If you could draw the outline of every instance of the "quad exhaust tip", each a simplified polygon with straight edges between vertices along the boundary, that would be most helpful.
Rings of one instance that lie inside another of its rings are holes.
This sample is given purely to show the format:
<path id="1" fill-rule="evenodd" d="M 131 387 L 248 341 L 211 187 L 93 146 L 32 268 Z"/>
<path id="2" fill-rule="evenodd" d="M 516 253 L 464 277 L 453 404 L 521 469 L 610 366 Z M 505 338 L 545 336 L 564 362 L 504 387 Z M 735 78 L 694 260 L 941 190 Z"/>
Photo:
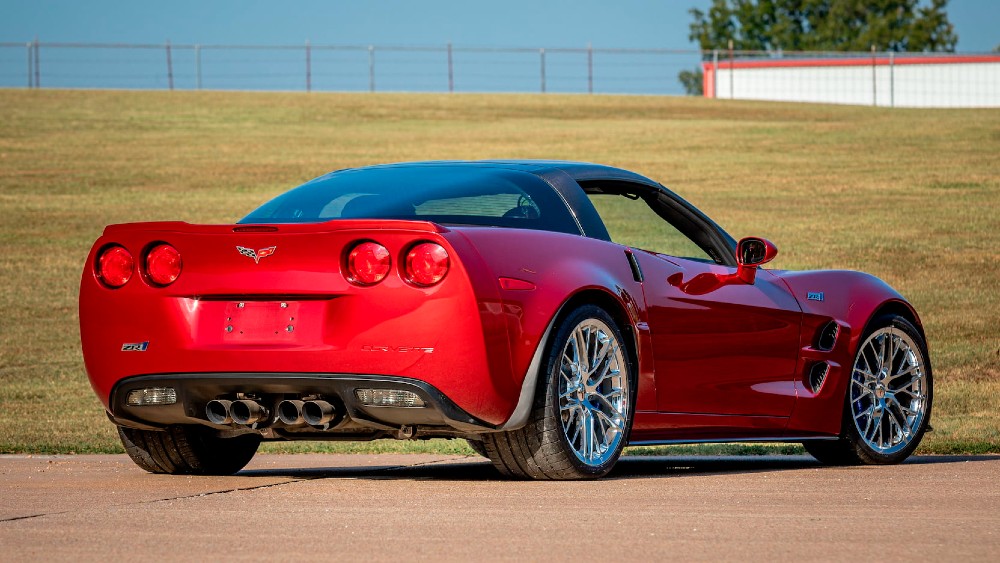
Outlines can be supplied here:
<path id="1" fill-rule="evenodd" d="M 298 400 L 283 400 L 278 405 L 277 410 L 279 420 L 286 425 L 291 426 L 295 426 L 302 425 L 306 423 L 302 413 L 304 401 Z"/>
<path id="2" fill-rule="evenodd" d="M 252 425 L 257 423 L 266 421 L 268 416 L 268 412 L 266 408 L 256 401 L 243 399 L 232 402 L 230 409 L 230 414 L 233 422 L 242 425 Z"/>
<path id="3" fill-rule="evenodd" d="M 243 399 L 235 401 L 223 399 L 217 399 L 208 402 L 206 406 L 206 416 L 211 423 L 221 425 L 228 425 L 234 423 L 247 426 L 266 421 L 268 416 L 268 410 L 261 404 L 256 401 Z"/>
<path id="4" fill-rule="evenodd" d="M 323 400 L 283 400 L 276 407 L 277 420 L 289 427 L 309 425 L 318 429 L 326 430 L 338 423 L 343 415 L 342 410 L 336 404 Z M 216 399 L 208 402 L 205 410 L 207 419 L 214 424 L 223 425 L 235 424 L 249 426 L 268 421 L 269 409 L 256 400 L 246 399 L 234 400 Z"/>
<path id="5" fill-rule="evenodd" d="M 206 415 L 209 421 L 215 424 L 223 425 L 227 425 L 233 422 L 230 412 L 232 401 L 221 399 L 216 399 L 208 402 L 206 406 Z"/>
<path id="6" fill-rule="evenodd" d="M 308 425 L 319 428 L 326 429 L 330 427 L 332 422 L 338 417 L 338 411 L 335 405 L 323 400 L 312 400 L 304 403 L 301 409 L 301 413 L 304 420 Z"/>

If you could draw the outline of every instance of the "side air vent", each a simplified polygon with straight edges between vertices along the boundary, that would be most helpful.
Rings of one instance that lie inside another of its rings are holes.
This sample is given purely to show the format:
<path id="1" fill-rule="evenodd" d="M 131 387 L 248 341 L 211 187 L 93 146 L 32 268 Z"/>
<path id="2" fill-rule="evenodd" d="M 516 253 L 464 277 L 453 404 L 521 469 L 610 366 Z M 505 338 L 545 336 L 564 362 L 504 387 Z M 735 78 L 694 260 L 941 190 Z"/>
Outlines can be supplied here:
<path id="1" fill-rule="evenodd" d="M 639 282 L 643 282 L 644 278 L 643 273 L 639 264 L 638 261 L 630 250 L 626 250 L 625 253 L 630 266 L 634 281 Z"/>
<path id="2" fill-rule="evenodd" d="M 809 372 L 808 382 L 811 390 L 815 395 L 821 389 L 827 377 L 830 367 L 828 363 L 824 362 L 819 362 L 812 366 Z"/>
<path id="3" fill-rule="evenodd" d="M 818 332 L 815 345 L 816 348 L 823 351 L 829 351 L 833 349 L 840 331 L 840 326 L 834 321 L 830 321 L 822 327 L 822 329 Z"/>

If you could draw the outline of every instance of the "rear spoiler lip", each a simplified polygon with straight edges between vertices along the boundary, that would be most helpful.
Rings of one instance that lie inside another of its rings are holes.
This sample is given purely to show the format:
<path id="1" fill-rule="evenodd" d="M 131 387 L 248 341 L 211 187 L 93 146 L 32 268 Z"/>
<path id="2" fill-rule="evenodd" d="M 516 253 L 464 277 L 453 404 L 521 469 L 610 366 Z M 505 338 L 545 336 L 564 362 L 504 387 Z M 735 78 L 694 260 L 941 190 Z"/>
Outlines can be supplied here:
<path id="1" fill-rule="evenodd" d="M 209 224 L 195 224 L 179 221 L 141 222 L 107 225 L 102 235 L 107 236 L 129 232 L 168 232 L 211 235 L 236 234 L 258 235 L 263 234 L 293 234 L 350 231 L 375 231 L 379 230 L 410 231 L 436 233 L 448 233 L 449 229 L 437 223 L 426 221 L 387 219 L 335 219 L 324 222 L 310 223 L 269 223 Z M 271 227 L 263 232 L 254 232 L 254 227 Z"/>

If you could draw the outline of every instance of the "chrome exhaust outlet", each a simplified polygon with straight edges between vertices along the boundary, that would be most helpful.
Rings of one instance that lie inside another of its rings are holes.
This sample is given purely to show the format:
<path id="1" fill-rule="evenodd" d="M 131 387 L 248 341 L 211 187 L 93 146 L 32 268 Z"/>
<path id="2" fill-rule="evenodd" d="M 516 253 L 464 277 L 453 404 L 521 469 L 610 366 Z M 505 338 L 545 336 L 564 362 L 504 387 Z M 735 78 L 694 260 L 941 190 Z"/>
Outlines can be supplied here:
<path id="1" fill-rule="evenodd" d="M 268 412 L 266 408 L 256 401 L 244 399 L 232 402 L 230 409 L 230 415 L 233 422 L 242 425 L 252 425 L 261 422 L 265 422 L 268 416 Z"/>
<path id="2" fill-rule="evenodd" d="M 306 422 L 303 416 L 303 408 L 304 402 L 300 400 L 283 400 L 278 404 L 277 411 L 279 420 L 287 426 L 293 426 L 304 425 Z"/>
<path id="3" fill-rule="evenodd" d="M 301 410 L 302 416 L 305 422 L 311 426 L 323 429 L 329 429 L 331 421 L 338 417 L 337 408 L 332 404 L 323 400 L 312 400 L 304 403 Z"/>
<path id="4" fill-rule="evenodd" d="M 206 408 L 206 415 L 209 421 L 215 424 L 222 425 L 227 425 L 232 423 L 233 419 L 231 415 L 231 409 L 232 401 L 219 399 L 221 400 L 212 400 L 207 403 Z"/>

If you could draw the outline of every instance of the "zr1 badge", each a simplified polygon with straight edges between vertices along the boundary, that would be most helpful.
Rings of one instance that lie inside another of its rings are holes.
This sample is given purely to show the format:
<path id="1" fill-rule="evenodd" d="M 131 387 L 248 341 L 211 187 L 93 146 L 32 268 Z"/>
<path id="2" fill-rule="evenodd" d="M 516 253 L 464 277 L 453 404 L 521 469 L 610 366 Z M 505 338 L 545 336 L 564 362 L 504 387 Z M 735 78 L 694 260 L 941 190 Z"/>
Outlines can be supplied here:
<path id="1" fill-rule="evenodd" d="M 149 341 L 133 343 L 123 343 L 122 346 L 121 351 L 126 352 L 144 352 L 148 349 Z"/>

